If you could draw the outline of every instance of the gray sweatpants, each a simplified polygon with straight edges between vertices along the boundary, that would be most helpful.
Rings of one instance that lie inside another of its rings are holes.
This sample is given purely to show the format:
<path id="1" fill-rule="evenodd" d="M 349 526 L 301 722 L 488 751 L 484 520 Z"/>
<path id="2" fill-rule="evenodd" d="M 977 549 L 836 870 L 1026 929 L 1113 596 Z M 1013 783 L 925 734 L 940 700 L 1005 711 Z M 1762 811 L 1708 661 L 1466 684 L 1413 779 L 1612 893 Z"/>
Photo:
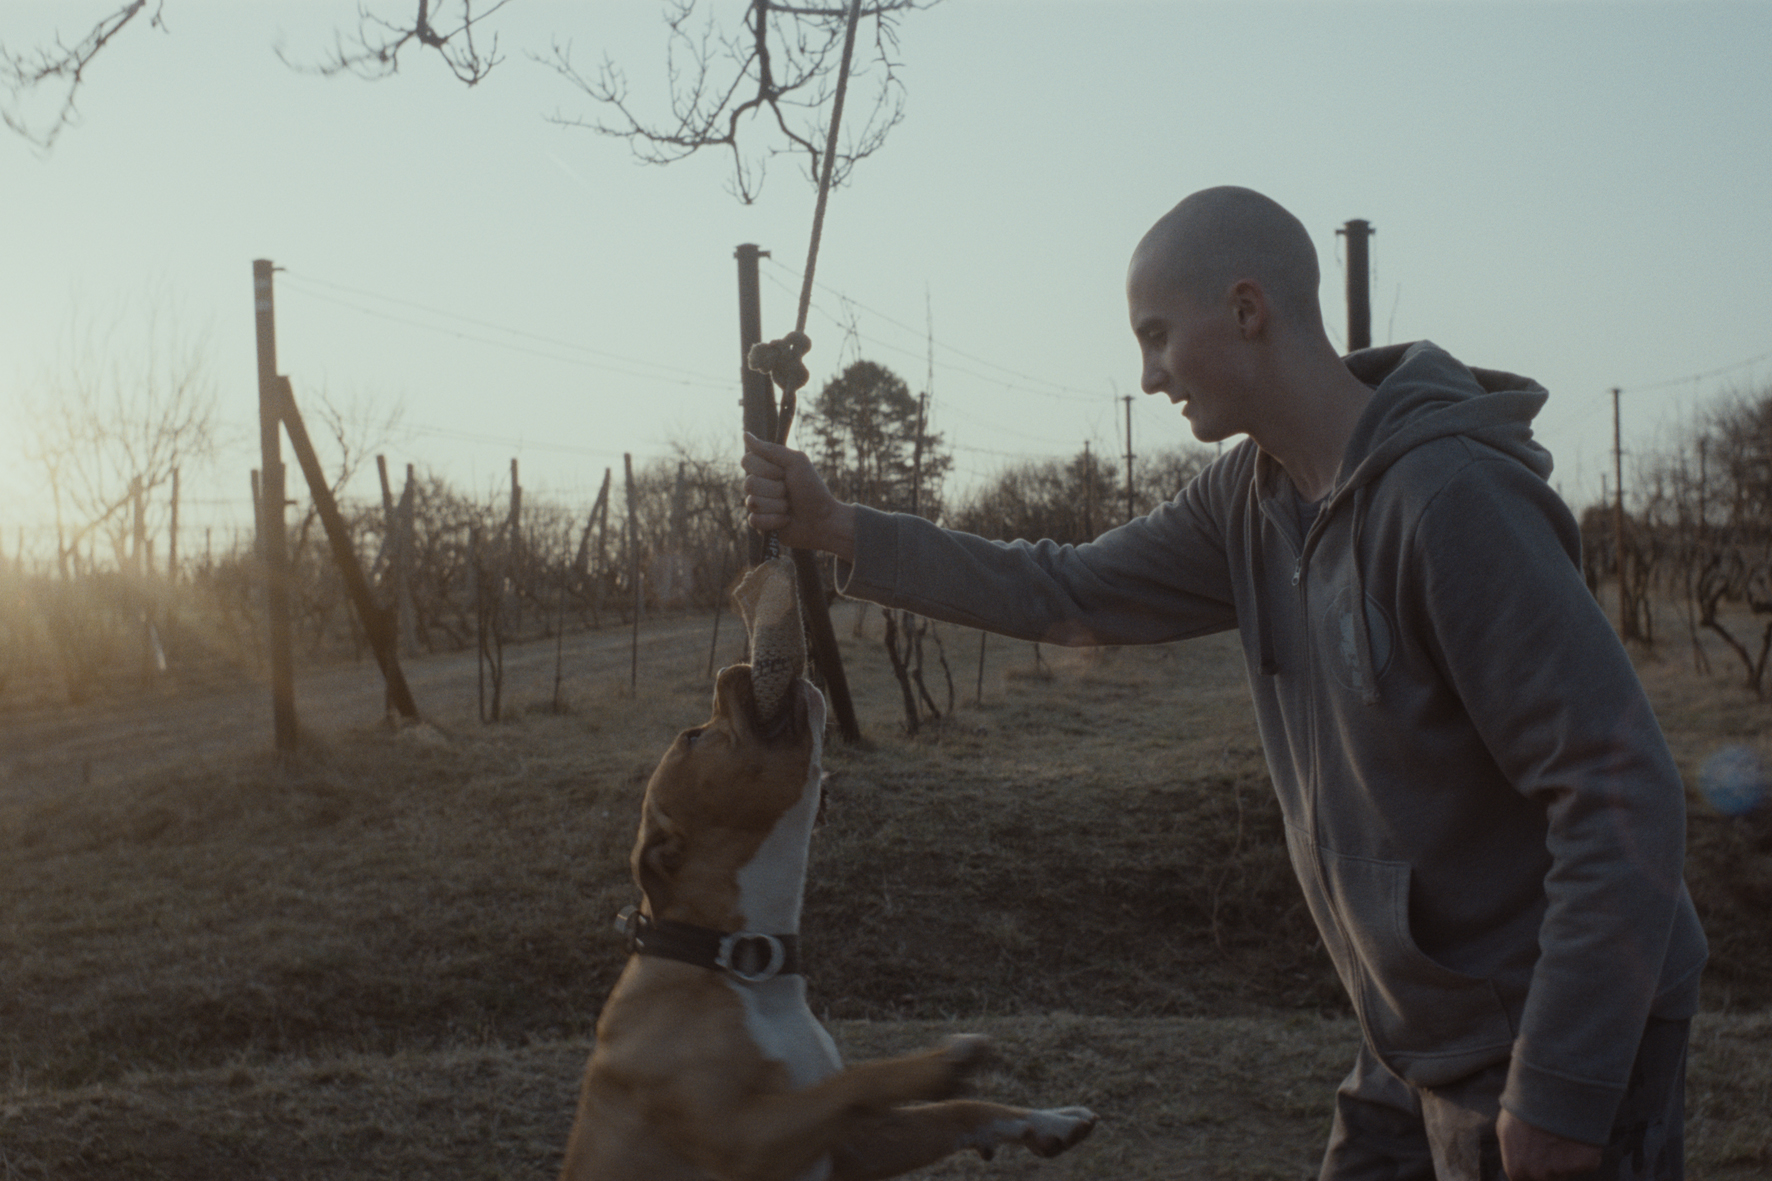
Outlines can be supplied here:
<path id="1" fill-rule="evenodd" d="M 1505 1061 L 1444 1087 L 1413 1088 L 1385 1070 L 1362 1044 L 1355 1066 L 1338 1090 L 1334 1122 L 1319 1181 L 1503 1181 L 1495 1124 L 1508 1067 Z M 1621 1103 L 1599 1168 L 1580 1181 L 1683 1181 L 1684 1078 L 1689 1021 L 1650 1019 L 1641 1041 L 1626 1094 Z"/>

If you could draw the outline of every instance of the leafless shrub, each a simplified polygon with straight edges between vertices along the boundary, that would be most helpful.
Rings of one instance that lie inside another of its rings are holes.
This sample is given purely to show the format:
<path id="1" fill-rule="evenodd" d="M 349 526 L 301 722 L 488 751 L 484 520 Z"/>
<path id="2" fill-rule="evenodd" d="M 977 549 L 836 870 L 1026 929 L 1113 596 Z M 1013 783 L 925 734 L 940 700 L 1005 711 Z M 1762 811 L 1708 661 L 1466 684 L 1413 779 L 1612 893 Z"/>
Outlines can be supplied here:
<path id="1" fill-rule="evenodd" d="M 1682 600 L 1695 663 L 1701 672 L 1709 669 L 1698 634 L 1705 629 L 1720 637 L 1741 663 L 1745 688 L 1764 696 L 1768 658 L 1772 653 L 1772 389 L 1727 391 L 1706 409 L 1692 429 L 1640 463 L 1635 485 L 1623 498 L 1628 509 L 1615 522 L 1615 505 L 1592 506 L 1583 513 L 1584 561 L 1590 588 L 1609 577 L 1621 586 L 1621 628 L 1627 636 L 1654 641 L 1654 620 L 1650 605 L 1657 593 Z M 1726 604 L 1744 605 L 1762 624 L 1757 640 L 1738 637 L 1721 612 Z"/>
<path id="2" fill-rule="evenodd" d="M 959 501 L 948 514 L 948 523 L 965 531 L 997 539 L 1050 539 L 1070 545 L 1086 542 L 1127 519 L 1124 468 L 1116 465 L 1113 458 L 1086 450 L 1068 459 L 1033 459 L 1008 463 L 997 476 Z M 1179 446 L 1150 451 L 1134 460 L 1133 509 L 1143 514 L 1173 498 L 1211 460 L 1211 453 L 1199 447 Z"/>

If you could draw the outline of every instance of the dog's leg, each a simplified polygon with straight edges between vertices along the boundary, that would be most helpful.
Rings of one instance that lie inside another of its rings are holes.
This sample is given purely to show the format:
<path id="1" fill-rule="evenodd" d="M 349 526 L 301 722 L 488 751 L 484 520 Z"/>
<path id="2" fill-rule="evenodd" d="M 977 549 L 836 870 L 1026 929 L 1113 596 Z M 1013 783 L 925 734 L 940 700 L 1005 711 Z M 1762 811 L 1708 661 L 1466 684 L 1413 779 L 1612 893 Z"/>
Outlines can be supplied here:
<path id="1" fill-rule="evenodd" d="M 964 1036 L 952 1038 L 941 1048 L 905 1056 L 856 1064 L 803 1089 L 772 1092 L 732 1106 L 688 1101 L 683 1110 L 697 1113 L 691 1126 L 682 1127 L 680 1149 L 685 1156 L 717 1176 L 759 1181 L 790 1181 L 833 1152 L 872 1119 L 904 1104 L 924 1103 L 953 1094 L 988 1055 L 984 1038 Z"/>
<path id="2" fill-rule="evenodd" d="M 831 1181 L 868 1181 L 893 1177 L 936 1162 L 959 1150 L 972 1149 L 988 1161 L 1000 1146 L 1018 1143 L 1041 1157 L 1052 1157 L 1080 1143 L 1094 1128 L 1097 1116 L 1082 1107 L 1029 1110 L 982 1102 L 961 1100 L 901 1107 L 872 1118 L 834 1154 Z"/>

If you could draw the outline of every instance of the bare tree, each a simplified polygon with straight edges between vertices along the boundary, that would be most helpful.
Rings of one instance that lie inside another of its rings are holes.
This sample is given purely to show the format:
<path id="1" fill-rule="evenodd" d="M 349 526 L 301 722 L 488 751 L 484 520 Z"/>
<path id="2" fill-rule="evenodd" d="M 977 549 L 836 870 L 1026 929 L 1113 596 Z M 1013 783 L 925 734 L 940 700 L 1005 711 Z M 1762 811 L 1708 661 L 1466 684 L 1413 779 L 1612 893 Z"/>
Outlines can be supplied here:
<path id="1" fill-rule="evenodd" d="M 627 140 L 640 161 L 666 165 L 708 148 L 725 149 L 733 158 L 729 190 L 747 205 L 759 196 L 768 157 L 783 154 L 801 158 L 809 181 L 820 176 L 826 119 L 820 112 L 834 95 L 849 7 L 833 1 L 822 6 L 776 0 L 748 0 L 736 32 L 703 9 L 701 0 L 669 0 L 664 17 L 668 30 L 666 57 L 669 115 L 655 120 L 642 114 L 633 99 L 625 72 L 608 58 L 588 77 L 574 65 L 571 41 L 556 40 L 548 57 L 538 58 L 611 113 L 605 119 L 555 115 L 555 122 Z M 932 5 L 938 0 L 872 0 L 861 11 L 871 24 L 872 54 L 851 67 L 851 81 L 872 80 L 875 100 L 859 127 L 852 121 L 833 165 L 832 186 L 842 184 L 856 163 L 877 151 L 904 114 L 904 91 L 898 76 L 896 21 L 903 13 Z M 759 119 L 772 128 L 761 150 L 747 146 L 750 121 Z"/>
<path id="2" fill-rule="evenodd" d="M 216 387 L 206 368 L 206 343 L 202 336 L 184 334 L 161 302 L 151 295 L 139 328 L 139 346 L 124 341 L 125 314 L 103 329 L 76 313 L 59 367 L 42 378 L 26 401 L 28 428 L 27 456 L 47 475 L 57 523 L 58 562 L 64 570 L 69 557 L 88 534 L 95 531 L 111 540 L 119 568 L 134 565 L 170 513 L 153 495 L 172 481 L 174 470 L 210 459 L 217 441 Z M 137 505 L 148 515 L 143 521 L 131 518 Z"/>
<path id="3" fill-rule="evenodd" d="M 496 34 L 489 41 L 475 38 L 480 26 L 512 0 L 496 0 L 476 6 L 474 0 L 387 0 L 408 5 L 409 17 L 393 20 L 377 13 L 384 5 L 358 4 L 355 33 L 336 32 L 332 49 L 314 66 L 292 61 L 280 47 L 277 52 L 287 65 L 328 76 L 345 73 L 375 80 L 398 72 L 401 54 L 413 47 L 436 53 L 455 77 L 469 86 L 477 84 L 501 61 Z M 85 34 L 70 42 L 57 31 L 47 43 L 15 51 L 0 42 L 0 117 L 11 130 L 48 152 L 63 130 L 78 123 L 77 95 L 95 58 L 132 24 L 144 19 L 149 27 L 169 32 L 165 19 L 166 0 L 111 0 L 108 11 Z M 45 99 L 56 109 L 38 124 L 23 108 Z"/>

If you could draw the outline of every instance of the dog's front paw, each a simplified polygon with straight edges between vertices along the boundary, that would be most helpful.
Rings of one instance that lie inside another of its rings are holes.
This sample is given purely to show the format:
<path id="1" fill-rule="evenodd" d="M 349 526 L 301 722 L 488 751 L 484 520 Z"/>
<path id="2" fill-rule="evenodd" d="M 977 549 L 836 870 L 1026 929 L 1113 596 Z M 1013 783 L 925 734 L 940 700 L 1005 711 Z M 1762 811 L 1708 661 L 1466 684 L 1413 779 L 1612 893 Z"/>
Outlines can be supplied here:
<path id="1" fill-rule="evenodd" d="M 1097 1122 L 1097 1116 L 1085 1107 L 1068 1107 L 1059 1109 L 1035 1110 L 1027 1112 L 1027 1128 L 1022 1137 L 1022 1143 L 1039 1157 L 1052 1157 L 1073 1147 L 1089 1136 Z"/>

